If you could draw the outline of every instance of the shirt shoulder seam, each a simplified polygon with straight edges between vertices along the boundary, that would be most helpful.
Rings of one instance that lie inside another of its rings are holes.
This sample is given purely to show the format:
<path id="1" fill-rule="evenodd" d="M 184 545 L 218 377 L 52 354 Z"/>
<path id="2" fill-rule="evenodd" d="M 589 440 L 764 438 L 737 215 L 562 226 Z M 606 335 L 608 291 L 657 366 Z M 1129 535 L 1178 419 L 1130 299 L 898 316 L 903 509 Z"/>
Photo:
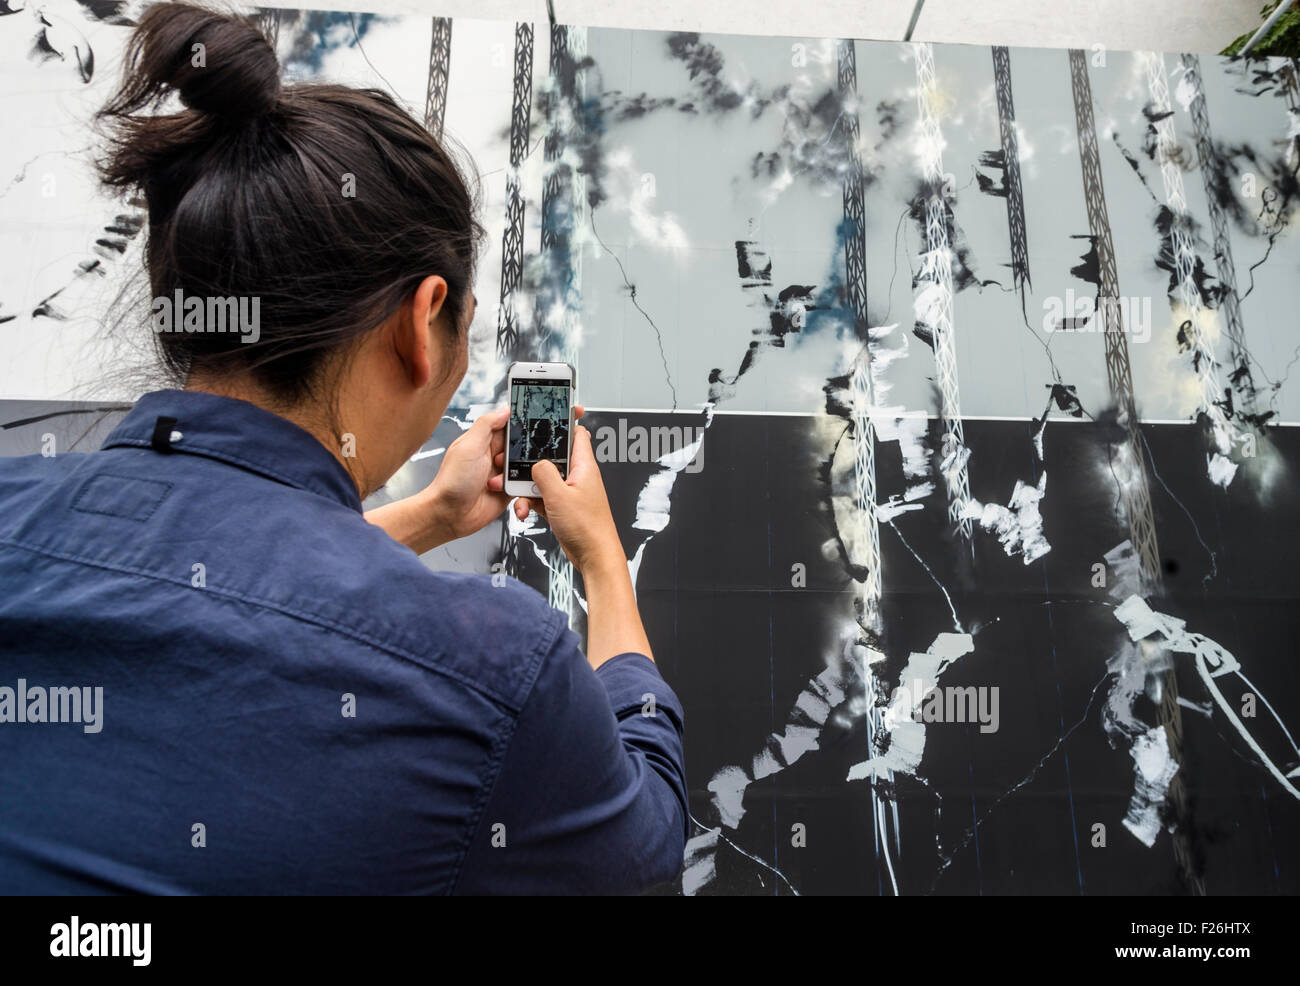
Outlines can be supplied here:
<path id="1" fill-rule="evenodd" d="M 434 665 L 405 649 L 358 631 L 346 625 L 315 613 L 258 599 L 232 589 L 224 588 L 208 583 L 203 591 L 262 609 L 278 613 L 334 632 L 394 657 L 404 660 L 432 673 L 454 680 L 516 714 L 523 708 L 523 701 L 518 702 L 518 709 L 512 700 L 474 680 L 451 669 Z M 0 542 L 31 553 L 87 566 L 116 572 L 180 587 L 189 587 L 189 583 L 183 579 L 174 579 L 145 570 L 27 544 L 10 537 L 2 537 Z"/>

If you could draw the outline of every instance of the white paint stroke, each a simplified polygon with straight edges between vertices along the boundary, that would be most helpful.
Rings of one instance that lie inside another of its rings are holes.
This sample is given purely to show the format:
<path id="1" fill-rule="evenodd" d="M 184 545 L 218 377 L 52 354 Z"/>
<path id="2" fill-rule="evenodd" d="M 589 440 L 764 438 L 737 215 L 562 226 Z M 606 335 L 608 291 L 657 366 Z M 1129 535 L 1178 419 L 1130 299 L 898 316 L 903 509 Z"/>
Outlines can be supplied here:
<path id="1" fill-rule="evenodd" d="M 1217 452 L 1207 456 L 1207 466 L 1208 476 L 1211 482 L 1225 488 L 1230 484 L 1238 468 L 1237 464 L 1225 456 Z"/>
<path id="2" fill-rule="evenodd" d="M 701 450 L 705 435 L 713 419 L 712 404 L 705 406 L 706 420 L 695 441 L 680 448 L 666 452 L 656 460 L 659 469 L 648 478 L 638 495 L 633 529 L 647 533 L 628 564 L 631 580 L 635 591 L 639 567 L 646 547 L 655 536 L 666 528 L 671 518 L 671 494 L 678 475 L 687 468 Z"/>
<path id="3" fill-rule="evenodd" d="M 1126 642 L 1107 663 L 1107 672 L 1115 677 L 1102 710 L 1102 724 L 1113 748 L 1122 741 L 1131 742 L 1150 727 L 1135 714 L 1135 704 L 1138 697 L 1144 695 L 1155 705 L 1160 705 L 1163 675 L 1172 667 L 1168 652 L 1152 645 Z"/>
<path id="4" fill-rule="evenodd" d="M 1177 699 L 1177 704 L 1182 707 L 1199 713 L 1207 718 L 1211 718 L 1213 713 L 1213 704 L 1210 700 L 1203 703 L 1194 702 L 1180 695 Z"/>
<path id="5" fill-rule="evenodd" d="M 845 659 L 836 660 L 809 682 L 796 699 L 782 731 L 769 734 L 760 752 L 753 757 L 747 768 L 728 764 L 717 771 L 707 785 L 720 820 L 726 828 L 736 829 L 745 813 L 743 799 L 748 786 L 755 781 L 770 776 L 818 748 L 820 734 L 833 709 L 845 701 Z"/>
<path id="6" fill-rule="evenodd" d="M 888 749 L 850 768 L 846 780 L 864 780 L 886 771 L 892 771 L 916 776 L 924 750 L 926 725 L 914 717 L 925 697 L 937 684 L 940 677 L 954 662 L 973 650 L 973 637 L 967 633 L 940 633 L 926 652 L 912 652 L 900 678 L 900 686 L 894 693 L 881 719 L 889 738 Z"/>
<path id="7" fill-rule="evenodd" d="M 904 503 L 899 500 L 898 494 L 893 494 L 887 502 L 877 505 L 877 517 L 881 523 L 891 523 L 895 517 L 904 513 L 923 509 L 923 503 Z"/>
<path id="8" fill-rule="evenodd" d="M 1130 639 L 1137 642 L 1156 635 L 1161 645 L 1173 653 L 1190 655 L 1194 660 L 1198 674 L 1225 716 L 1263 765 L 1288 793 L 1300 800 L 1300 791 L 1265 753 L 1243 723 L 1216 683 L 1216 679 L 1228 674 L 1237 674 L 1250 687 L 1235 657 L 1215 641 L 1201 634 L 1187 631 L 1185 621 L 1153 610 L 1142 597 L 1134 594 L 1114 609 L 1114 615 L 1127 629 Z M 1289 738 L 1291 734 L 1272 707 L 1258 690 L 1252 687 L 1251 691 L 1257 695 Z M 1299 758 L 1300 750 L 1292 738 L 1291 746 Z"/>
<path id="9" fill-rule="evenodd" d="M 1169 750 L 1165 729 L 1162 725 L 1150 729 L 1136 739 L 1130 751 L 1135 765 L 1135 785 L 1123 824 L 1136 838 L 1149 848 L 1153 846 L 1162 827 L 1160 813 L 1169 786 L 1179 767 Z"/>
<path id="10" fill-rule="evenodd" d="M 514 500 L 511 500 L 505 513 L 505 517 L 509 534 L 512 539 L 522 539 L 528 543 L 543 566 L 549 567 L 549 563 L 546 555 L 533 537 L 548 534 L 548 529 L 539 523 L 542 519 L 540 514 L 536 511 L 531 511 L 522 520 L 514 513 Z"/>
<path id="11" fill-rule="evenodd" d="M 1103 557 L 1110 575 L 1108 593 L 1115 598 L 1125 598 L 1142 590 L 1142 579 L 1141 560 L 1130 539 L 1125 539 L 1109 551 Z"/>
<path id="12" fill-rule="evenodd" d="M 695 896 L 699 890 L 713 882 L 716 877 L 716 859 L 715 854 L 721 829 L 713 828 L 689 839 L 685 847 L 682 883 L 684 896 Z"/>
<path id="13" fill-rule="evenodd" d="M 904 473 L 910 484 L 903 498 L 910 501 L 928 495 L 934 488 L 932 483 L 927 481 L 930 474 L 930 450 L 926 443 L 929 418 L 925 411 L 912 412 L 899 405 L 890 405 L 886 399 L 892 387 L 889 377 L 892 364 L 909 356 L 910 341 L 907 335 L 897 333 L 898 323 L 869 328 L 868 350 L 871 381 L 871 406 L 868 413 L 878 442 L 897 442 L 903 459 Z M 896 340 L 899 345 L 886 345 Z"/>
<path id="14" fill-rule="evenodd" d="M 878 440 L 882 442 L 898 442 L 903 460 L 904 475 L 910 482 L 909 491 L 926 487 L 925 494 L 933 489 L 933 483 L 925 482 L 930 474 L 930 451 L 925 441 L 928 429 L 928 418 L 924 415 L 907 412 L 902 406 L 872 407 L 870 417 Z"/>
<path id="15" fill-rule="evenodd" d="M 982 503 L 972 497 L 965 499 L 963 515 L 978 522 L 981 528 L 996 535 L 1005 552 L 1010 558 L 1020 553 L 1026 566 L 1052 550 L 1043 532 L 1043 520 L 1039 506 L 1046 493 L 1047 474 L 1043 456 L 1043 436 L 1047 421 L 1046 412 L 1042 419 L 1036 419 L 1037 426 L 1032 437 L 1037 464 L 1041 472 L 1037 483 L 1031 486 L 1017 479 L 1007 506 L 996 503 Z M 945 472 L 957 469 L 959 459 L 963 470 L 965 458 L 969 456 L 969 449 L 962 445 L 951 450 L 941 467 Z"/>
<path id="16" fill-rule="evenodd" d="M 977 521 L 984 530 L 995 534 L 1008 556 L 1022 555 L 1026 566 L 1047 553 L 1052 549 L 1042 530 L 1043 519 L 1038 505 L 1045 495 L 1047 474 L 1044 470 L 1035 486 L 1030 486 L 1018 479 L 1007 506 L 995 503 L 982 504 L 973 498 L 967 501 L 964 515 Z"/>

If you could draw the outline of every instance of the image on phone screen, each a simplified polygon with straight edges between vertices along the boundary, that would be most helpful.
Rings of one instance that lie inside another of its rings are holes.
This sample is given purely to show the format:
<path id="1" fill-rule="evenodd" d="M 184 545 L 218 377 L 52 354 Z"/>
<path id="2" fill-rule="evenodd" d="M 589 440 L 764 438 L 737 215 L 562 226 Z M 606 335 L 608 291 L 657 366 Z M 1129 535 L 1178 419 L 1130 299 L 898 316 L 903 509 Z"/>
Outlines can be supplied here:
<path id="1" fill-rule="evenodd" d="M 509 441 L 506 480 L 530 482 L 532 466 L 540 460 L 553 461 L 562 477 L 567 478 L 569 449 L 569 426 L 571 386 L 567 379 L 540 379 L 512 380 L 510 404 Z"/>

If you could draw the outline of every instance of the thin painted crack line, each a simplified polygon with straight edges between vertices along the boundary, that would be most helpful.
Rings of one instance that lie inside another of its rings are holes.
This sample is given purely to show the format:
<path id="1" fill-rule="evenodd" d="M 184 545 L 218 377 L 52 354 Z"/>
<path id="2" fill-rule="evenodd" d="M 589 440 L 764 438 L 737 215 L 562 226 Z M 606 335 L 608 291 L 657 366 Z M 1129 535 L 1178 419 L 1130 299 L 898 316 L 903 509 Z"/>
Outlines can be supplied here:
<path id="1" fill-rule="evenodd" d="M 713 828 L 706 826 L 692 815 L 690 815 L 691 821 L 706 832 L 716 831 L 720 840 L 751 860 L 758 863 L 778 876 L 796 896 L 802 896 L 781 871 L 764 860 L 742 848 L 723 834 L 721 827 Z"/>
<path id="2" fill-rule="evenodd" d="M 936 875 L 930 889 L 932 894 L 941 877 L 956 856 L 968 846 L 974 837 L 977 830 L 1006 799 L 1031 781 L 1046 762 L 1057 753 L 1070 736 L 1088 720 L 1097 693 L 1112 673 L 1108 668 L 1093 689 L 1082 717 L 1062 735 L 1053 746 L 1023 779 L 1000 796 L 966 833 L 961 843 L 945 858 Z"/>
<path id="3" fill-rule="evenodd" d="M 662 335 L 657 325 L 649 315 L 640 305 L 636 297 L 636 288 L 628 278 L 623 263 L 615 252 L 610 249 L 600 236 L 595 226 L 595 209 L 591 209 L 590 214 L 590 220 L 593 233 L 604 250 L 612 256 L 619 268 L 625 284 L 629 290 L 632 303 L 655 331 L 662 362 L 664 367 L 666 380 L 673 394 L 672 409 L 676 411 L 678 404 L 677 392 L 670 373 L 663 345 Z"/>

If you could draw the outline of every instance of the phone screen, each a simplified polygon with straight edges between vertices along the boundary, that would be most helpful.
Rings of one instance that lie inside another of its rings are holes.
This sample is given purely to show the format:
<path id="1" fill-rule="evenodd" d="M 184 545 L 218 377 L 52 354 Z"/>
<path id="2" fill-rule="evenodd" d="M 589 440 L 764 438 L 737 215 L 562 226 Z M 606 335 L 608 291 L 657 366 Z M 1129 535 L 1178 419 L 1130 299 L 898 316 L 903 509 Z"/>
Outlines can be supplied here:
<path id="1" fill-rule="evenodd" d="M 567 379 L 517 378 L 511 381 L 509 444 L 507 452 L 506 480 L 532 482 L 531 468 L 537 461 L 550 460 L 555 464 L 562 477 L 567 478 L 569 460 L 571 381 Z"/>

